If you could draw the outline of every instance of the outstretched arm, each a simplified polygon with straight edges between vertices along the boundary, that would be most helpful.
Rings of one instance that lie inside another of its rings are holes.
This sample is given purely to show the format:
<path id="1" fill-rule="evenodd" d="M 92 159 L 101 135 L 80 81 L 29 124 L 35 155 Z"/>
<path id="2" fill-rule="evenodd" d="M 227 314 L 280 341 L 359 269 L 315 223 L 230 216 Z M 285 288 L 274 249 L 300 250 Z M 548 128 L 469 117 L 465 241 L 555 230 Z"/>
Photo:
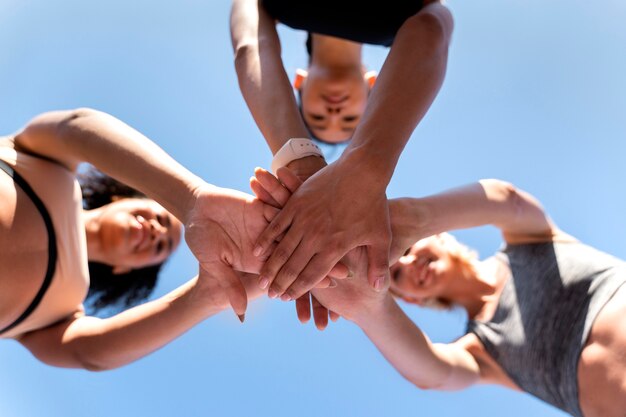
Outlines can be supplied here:
<path id="1" fill-rule="evenodd" d="M 500 229 L 506 242 L 511 244 L 550 241 L 556 239 L 573 239 L 558 228 L 545 212 L 539 201 L 528 193 L 507 182 L 494 179 L 485 179 L 476 183 L 460 187 L 422 198 L 402 198 L 389 201 L 394 215 L 393 227 L 394 239 L 392 258 L 400 256 L 403 251 L 419 239 L 446 231 L 476 227 L 484 225 L 492 225 Z"/>
<path id="2" fill-rule="evenodd" d="M 385 191 L 400 154 L 413 130 L 429 108 L 443 81 L 447 60 L 447 53 L 453 25 L 449 11 L 438 2 L 433 2 L 406 21 L 399 31 L 368 102 L 367 108 L 350 144 L 340 159 L 314 175 L 303 184 L 258 240 L 258 253 L 265 253 L 269 247 L 280 235 L 285 234 L 260 273 L 271 282 L 270 292 L 286 298 L 296 298 L 322 278 L 335 263 L 351 250 L 359 246 L 367 246 L 369 262 L 368 280 L 375 289 L 384 287 L 388 274 L 388 261 L 391 236 L 388 207 Z"/>
<path id="3" fill-rule="evenodd" d="M 58 324 L 20 336 L 17 340 L 43 362 L 55 366 L 73 368 L 82 368 L 94 371 L 100 371 L 116 368 L 132 362 L 147 355 L 163 346 L 179 336 L 201 321 L 227 308 L 229 304 L 228 298 L 221 290 L 220 282 L 208 276 L 201 268 L 200 275 L 168 294 L 158 299 L 127 310 L 110 318 L 104 319 L 85 316 L 82 312 L 78 312 L 72 317 Z M 256 278 L 245 274 L 240 274 L 251 300 L 262 294 L 256 283 Z"/>
<path id="4" fill-rule="evenodd" d="M 46 157 L 74 170 L 80 162 L 89 162 L 107 174 L 143 192 L 160 203 L 183 222 L 186 230 L 185 237 L 190 248 L 208 274 L 218 274 L 237 314 L 242 316 L 246 308 L 247 298 L 242 284 L 232 270 L 259 273 L 263 260 L 252 255 L 254 241 L 275 214 L 276 210 L 243 193 L 210 185 L 187 170 L 141 133 L 110 115 L 89 108 L 77 110 L 49 112 L 36 117 L 15 137 L 15 146 L 19 149 Z"/>

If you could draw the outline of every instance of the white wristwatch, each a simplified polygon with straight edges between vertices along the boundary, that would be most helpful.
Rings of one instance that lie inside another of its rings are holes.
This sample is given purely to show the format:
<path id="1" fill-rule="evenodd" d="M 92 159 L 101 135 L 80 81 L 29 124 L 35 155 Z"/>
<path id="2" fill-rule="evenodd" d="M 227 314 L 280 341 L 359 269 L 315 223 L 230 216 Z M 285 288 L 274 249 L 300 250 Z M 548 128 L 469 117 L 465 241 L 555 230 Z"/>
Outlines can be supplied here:
<path id="1" fill-rule="evenodd" d="M 324 158 L 322 151 L 313 141 L 307 138 L 292 138 L 287 141 L 274 156 L 271 165 L 271 170 L 275 175 L 278 168 L 288 165 L 291 162 L 295 160 L 310 156 L 318 156 Z"/>

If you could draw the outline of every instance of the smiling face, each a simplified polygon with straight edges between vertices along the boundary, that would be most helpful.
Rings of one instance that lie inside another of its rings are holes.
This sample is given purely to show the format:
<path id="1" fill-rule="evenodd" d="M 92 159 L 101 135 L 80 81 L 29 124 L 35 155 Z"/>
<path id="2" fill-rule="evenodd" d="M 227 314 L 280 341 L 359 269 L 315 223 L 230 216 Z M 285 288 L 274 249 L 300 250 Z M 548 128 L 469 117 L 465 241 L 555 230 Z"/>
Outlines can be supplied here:
<path id="1" fill-rule="evenodd" d="M 129 270 L 158 264 L 163 262 L 167 259 L 180 243 L 182 231 L 182 225 L 174 216 L 153 200 L 142 198 L 125 198 L 101 207 L 102 212 L 99 218 L 99 239 L 101 248 L 107 264 L 112 265 L 121 270 Z"/>
<path id="2" fill-rule="evenodd" d="M 398 262 L 391 267 L 391 288 L 393 292 L 409 302 L 421 305 L 433 304 L 433 301 L 443 307 L 450 307 L 454 300 L 447 298 L 449 288 L 460 279 L 464 279 L 472 266 L 472 260 L 476 256 L 470 250 L 456 241 L 450 234 L 440 234 L 423 239 L 415 243 Z"/>
<path id="3" fill-rule="evenodd" d="M 339 143 L 350 139 L 360 120 L 366 106 L 369 89 L 368 81 L 364 77 L 362 71 L 349 71 L 332 74 L 327 72 L 310 69 L 308 75 L 301 85 L 301 105 L 303 118 L 311 132 L 322 141 L 333 143 Z"/>

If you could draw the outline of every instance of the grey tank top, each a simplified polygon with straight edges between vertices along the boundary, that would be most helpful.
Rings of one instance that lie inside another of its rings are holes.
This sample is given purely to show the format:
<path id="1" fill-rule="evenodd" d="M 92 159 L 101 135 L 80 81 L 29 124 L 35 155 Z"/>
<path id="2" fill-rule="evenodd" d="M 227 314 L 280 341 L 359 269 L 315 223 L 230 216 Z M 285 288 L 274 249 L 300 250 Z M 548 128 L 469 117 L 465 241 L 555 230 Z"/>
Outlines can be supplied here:
<path id="1" fill-rule="evenodd" d="M 497 255 L 509 263 L 512 275 L 505 285 L 493 318 L 489 322 L 469 321 L 468 331 L 477 335 L 487 351 L 499 364 L 516 384 L 525 391 L 575 416 L 582 417 L 578 396 L 577 368 L 580 355 L 588 337 L 592 325 L 599 312 L 626 280 L 626 262 L 578 242 L 510 245 Z"/>

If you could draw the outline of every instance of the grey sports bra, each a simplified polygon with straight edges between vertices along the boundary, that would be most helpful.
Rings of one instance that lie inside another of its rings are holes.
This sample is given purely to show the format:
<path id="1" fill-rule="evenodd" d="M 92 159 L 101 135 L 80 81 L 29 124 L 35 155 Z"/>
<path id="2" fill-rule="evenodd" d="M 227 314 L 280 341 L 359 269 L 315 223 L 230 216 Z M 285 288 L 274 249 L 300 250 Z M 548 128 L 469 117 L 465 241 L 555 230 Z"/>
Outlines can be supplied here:
<path id="1" fill-rule="evenodd" d="M 573 415 L 582 417 L 578 396 L 577 369 L 579 358 L 595 319 L 602 308 L 626 280 L 626 263 L 614 257 L 578 242 L 511 245 L 504 249 L 502 253 L 510 266 L 512 277 L 505 285 L 493 318 L 489 322 L 469 321 L 468 332 L 476 333 L 488 352 L 523 390 Z"/>

